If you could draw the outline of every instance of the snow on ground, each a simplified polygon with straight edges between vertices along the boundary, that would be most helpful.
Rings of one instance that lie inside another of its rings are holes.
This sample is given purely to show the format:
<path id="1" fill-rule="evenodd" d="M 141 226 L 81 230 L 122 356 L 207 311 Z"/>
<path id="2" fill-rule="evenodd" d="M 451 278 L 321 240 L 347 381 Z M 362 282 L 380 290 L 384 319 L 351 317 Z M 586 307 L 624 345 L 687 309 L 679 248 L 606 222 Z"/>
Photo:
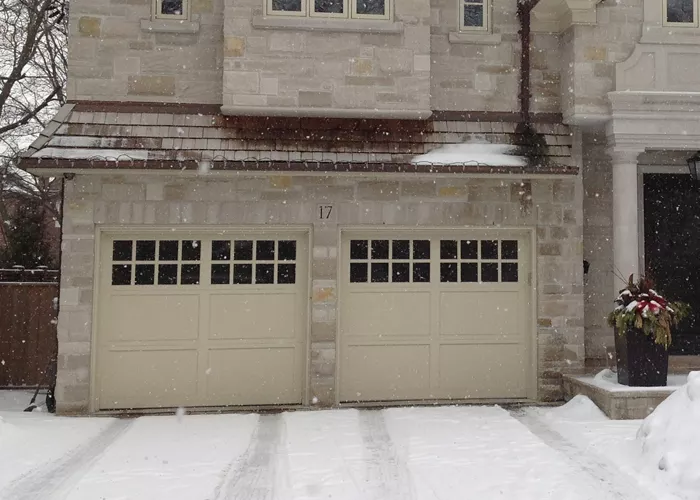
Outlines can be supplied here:
<path id="1" fill-rule="evenodd" d="M 526 162 L 524 158 L 513 154 L 517 148 L 511 145 L 485 143 L 487 142 L 469 142 L 461 144 L 449 144 L 413 158 L 411 163 L 418 164 L 423 163 L 435 165 L 478 165 L 498 167 L 507 166 L 520 167 L 525 166 Z"/>

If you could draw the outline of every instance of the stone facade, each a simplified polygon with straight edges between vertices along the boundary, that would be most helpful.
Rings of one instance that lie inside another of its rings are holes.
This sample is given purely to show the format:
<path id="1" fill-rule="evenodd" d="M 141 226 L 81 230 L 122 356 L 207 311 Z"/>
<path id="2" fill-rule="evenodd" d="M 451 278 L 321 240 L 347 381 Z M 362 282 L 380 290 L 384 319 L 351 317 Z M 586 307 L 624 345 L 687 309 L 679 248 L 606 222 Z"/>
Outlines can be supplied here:
<path id="1" fill-rule="evenodd" d="M 318 200 L 331 202 L 338 208 L 337 222 L 314 224 L 312 232 L 312 288 L 309 391 L 323 406 L 335 405 L 337 321 L 337 256 L 339 226 L 452 227 L 536 227 L 537 255 L 537 304 L 538 400 L 555 400 L 561 398 L 561 372 L 582 370 L 584 361 L 584 347 L 582 274 L 581 187 L 577 177 L 557 179 L 495 179 L 459 177 L 397 179 L 366 176 L 243 176 L 205 180 L 200 177 L 78 175 L 66 183 L 59 339 L 59 370 L 57 397 L 60 412 L 86 412 L 89 402 L 96 225 L 165 225 L 169 226 L 230 224 L 284 225 L 293 224 L 312 225 Z"/>

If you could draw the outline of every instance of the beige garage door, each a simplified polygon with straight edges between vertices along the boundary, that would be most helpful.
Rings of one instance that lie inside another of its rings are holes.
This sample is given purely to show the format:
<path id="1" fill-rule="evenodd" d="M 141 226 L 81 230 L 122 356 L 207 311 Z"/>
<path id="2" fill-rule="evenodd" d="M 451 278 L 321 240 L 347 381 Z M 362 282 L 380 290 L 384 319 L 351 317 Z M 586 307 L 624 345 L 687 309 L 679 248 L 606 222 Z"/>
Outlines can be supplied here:
<path id="1" fill-rule="evenodd" d="M 102 233 L 100 254 L 100 280 L 96 337 L 95 382 L 96 409 L 149 408 L 184 406 L 263 405 L 301 404 L 303 395 L 306 353 L 308 236 L 302 233 L 259 231 L 188 232 L 170 231 L 157 232 Z"/>
<path id="2" fill-rule="evenodd" d="M 438 399 L 527 398 L 532 366 L 530 353 L 531 321 L 530 253 L 529 232 L 510 232 L 494 229 L 478 231 L 406 231 L 344 232 L 342 240 L 340 319 L 340 400 L 344 402 Z"/>

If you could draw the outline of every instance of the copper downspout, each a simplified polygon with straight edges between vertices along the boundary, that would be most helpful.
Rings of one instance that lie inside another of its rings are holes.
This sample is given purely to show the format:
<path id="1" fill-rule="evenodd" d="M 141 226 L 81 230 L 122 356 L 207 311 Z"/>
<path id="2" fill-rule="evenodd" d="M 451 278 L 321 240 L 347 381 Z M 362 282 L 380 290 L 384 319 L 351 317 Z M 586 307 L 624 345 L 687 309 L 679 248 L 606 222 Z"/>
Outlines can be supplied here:
<path id="1" fill-rule="evenodd" d="M 531 124 L 531 73 L 530 69 L 531 15 L 531 11 L 539 2 L 539 0 L 517 0 L 517 14 L 520 25 L 521 56 L 520 73 L 520 89 L 519 93 L 520 109 L 520 119 L 522 124 Z"/>

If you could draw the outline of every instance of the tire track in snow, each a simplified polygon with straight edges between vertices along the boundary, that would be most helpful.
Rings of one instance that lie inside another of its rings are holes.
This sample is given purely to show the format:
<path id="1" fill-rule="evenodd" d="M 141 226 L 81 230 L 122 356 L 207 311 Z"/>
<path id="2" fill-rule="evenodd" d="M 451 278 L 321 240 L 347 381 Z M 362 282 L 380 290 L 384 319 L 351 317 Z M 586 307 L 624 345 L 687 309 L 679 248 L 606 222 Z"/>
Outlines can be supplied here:
<path id="1" fill-rule="evenodd" d="M 363 500 L 411 500 L 416 498 L 415 490 L 411 476 L 406 463 L 399 456 L 388 432 L 382 410 L 362 410 L 359 417 L 360 433 L 365 446 L 366 454 L 366 471 L 368 491 L 362 492 L 368 496 L 363 496 Z"/>
<path id="2" fill-rule="evenodd" d="M 48 463 L 23 475 L 11 483 L 0 495 L 0 499 L 7 500 L 59 500 L 66 497 L 72 488 L 88 470 L 107 450 L 116 441 L 133 425 L 134 419 L 120 419 L 111 424 L 94 438 L 72 450 L 59 460 Z"/>
<path id="3" fill-rule="evenodd" d="M 272 415 L 260 415 L 258 424 L 247 449 L 241 457 L 229 466 L 224 478 L 216 490 L 214 498 L 218 500 L 271 500 L 275 499 L 277 481 L 280 474 L 278 467 L 277 459 L 284 435 L 284 423 L 282 413 Z"/>
<path id="4" fill-rule="evenodd" d="M 548 446 L 566 456 L 573 465 L 586 473 L 592 480 L 601 485 L 604 491 L 609 493 L 612 498 L 622 500 L 656 500 L 655 496 L 645 490 L 632 478 L 601 456 L 577 445 L 549 426 L 536 416 L 521 410 L 509 410 L 510 414 L 529 429 L 533 434 L 539 438 Z"/>

